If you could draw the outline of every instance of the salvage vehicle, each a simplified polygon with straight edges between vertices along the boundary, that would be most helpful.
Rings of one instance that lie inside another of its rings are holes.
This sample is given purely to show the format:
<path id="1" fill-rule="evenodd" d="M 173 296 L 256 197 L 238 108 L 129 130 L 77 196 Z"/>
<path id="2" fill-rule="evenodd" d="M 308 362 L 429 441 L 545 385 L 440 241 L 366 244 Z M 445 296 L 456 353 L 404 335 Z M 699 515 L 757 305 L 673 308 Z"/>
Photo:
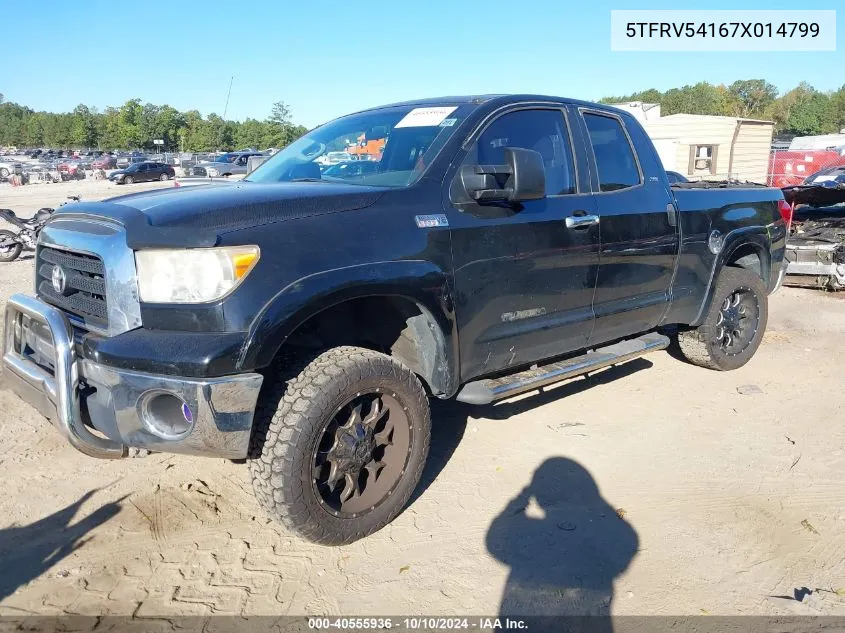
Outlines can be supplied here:
<path id="1" fill-rule="evenodd" d="M 6 160 L 0 160 L 0 180 L 4 180 L 14 174 L 21 174 L 23 170 L 23 166 L 21 162 Z"/>
<path id="2" fill-rule="evenodd" d="M 789 285 L 817 288 L 834 291 L 845 289 L 845 207 L 839 206 L 845 204 L 845 182 L 839 179 L 844 178 L 836 169 L 845 170 L 842 166 L 824 173 L 821 178 L 812 180 L 813 184 L 783 188 L 784 197 L 795 209 L 790 233 L 787 239 L 785 258 L 787 263 L 785 283 Z"/>
<path id="3" fill-rule="evenodd" d="M 676 336 L 680 354 L 696 365 L 716 370 L 736 370 L 755 354 L 767 325 L 768 295 L 780 284 L 789 211 L 780 190 L 750 185 L 670 184 L 653 144 L 633 116 L 608 106 L 560 98 L 529 96 L 442 97 L 361 111 L 320 126 L 286 147 L 240 182 L 166 189 L 65 206 L 42 230 L 36 259 L 36 297 L 16 294 L 7 302 L 3 376 L 7 386 L 53 421 L 72 446 L 93 457 L 120 458 L 128 447 L 248 460 L 255 494 L 267 512 L 309 540 L 326 544 L 348 543 L 379 530 L 401 512 L 417 486 L 428 454 L 431 430 L 429 398 L 449 398 L 481 406 L 662 349 Z M 347 181 L 322 174 L 318 159 L 353 137 L 384 143 L 377 169 Z"/>
<path id="4" fill-rule="evenodd" d="M 211 177 L 228 177 L 233 175 L 244 174 L 248 173 L 248 161 L 251 156 L 263 156 L 263 153 L 254 151 L 249 151 L 245 152 L 232 152 L 222 155 L 211 161 L 200 163 L 190 169 L 190 174 L 194 176 Z"/>
<path id="5" fill-rule="evenodd" d="M 43 228 L 54 212 L 54 208 L 47 207 L 39 209 L 31 218 L 19 218 L 12 209 L 0 209 L 0 219 L 12 225 L 18 229 L 17 233 L 6 230 L 0 230 L 0 262 L 9 262 L 15 260 L 24 249 L 35 250 L 40 233 Z M 70 195 L 67 200 L 79 202 L 81 196 L 77 195 Z M 62 202 L 59 207 L 64 206 L 68 202 Z"/>

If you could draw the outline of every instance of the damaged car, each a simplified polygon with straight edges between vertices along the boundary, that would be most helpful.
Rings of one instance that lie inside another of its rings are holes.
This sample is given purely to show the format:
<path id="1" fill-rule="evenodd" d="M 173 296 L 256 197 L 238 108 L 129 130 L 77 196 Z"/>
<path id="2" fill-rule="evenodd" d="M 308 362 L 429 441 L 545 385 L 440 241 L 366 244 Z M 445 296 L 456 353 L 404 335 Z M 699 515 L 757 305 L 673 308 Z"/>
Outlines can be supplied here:
<path id="1" fill-rule="evenodd" d="M 793 220 L 787 242 L 785 258 L 787 262 L 785 283 L 789 285 L 816 288 L 834 291 L 845 289 L 845 205 L 845 183 L 825 179 L 818 184 L 790 187 L 783 189 L 785 199 L 793 206 Z"/>

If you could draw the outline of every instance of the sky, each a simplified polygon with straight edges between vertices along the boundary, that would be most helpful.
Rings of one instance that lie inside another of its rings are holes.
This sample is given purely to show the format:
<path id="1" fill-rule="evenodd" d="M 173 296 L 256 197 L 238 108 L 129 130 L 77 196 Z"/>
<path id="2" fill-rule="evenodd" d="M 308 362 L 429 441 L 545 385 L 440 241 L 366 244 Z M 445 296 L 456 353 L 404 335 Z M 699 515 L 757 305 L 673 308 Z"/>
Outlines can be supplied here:
<path id="1" fill-rule="evenodd" d="M 804 79 L 822 91 L 839 88 L 845 81 L 845 4 L 840 0 L 812 0 L 806 3 L 782 0 L 709 0 L 708 9 L 836 9 L 840 44 L 837 52 L 763 53 L 676 53 L 610 52 L 610 9 L 666 9 L 703 8 L 700 2 L 641 0 L 636 3 L 601 0 L 431 0 L 301 1 L 293 0 L 114 1 L 86 0 L 75 2 L 46 0 L 37 11 L 3 11 L 0 91 L 6 99 L 40 110 L 67 112 L 80 103 L 101 108 L 133 99 L 223 115 L 230 79 L 234 77 L 226 117 L 232 119 L 267 118 L 274 102 L 283 100 L 291 109 L 294 122 L 310 127 L 340 115 L 371 106 L 429 96 L 498 93 L 538 93 L 592 100 L 654 87 L 662 90 L 700 81 L 728 84 L 737 79 L 764 78 L 785 92 Z"/>

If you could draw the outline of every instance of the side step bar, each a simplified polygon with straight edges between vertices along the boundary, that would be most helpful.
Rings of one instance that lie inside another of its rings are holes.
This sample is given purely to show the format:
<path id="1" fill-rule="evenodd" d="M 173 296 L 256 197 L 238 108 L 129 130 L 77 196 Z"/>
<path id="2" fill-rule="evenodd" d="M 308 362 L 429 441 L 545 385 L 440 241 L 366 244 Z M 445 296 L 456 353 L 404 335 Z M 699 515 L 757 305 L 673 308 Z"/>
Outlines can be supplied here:
<path id="1" fill-rule="evenodd" d="M 637 338 L 626 340 L 601 348 L 596 349 L 580 356 L 496 378 L 484 379 L 466 384 L 456 397 L 458 401 L 473 404 L 488 404 L 494 401 L 513 396 L 635 358 L 668 347 L 670 342 L 667 336 L 656 333 L 649 333 Z"/>

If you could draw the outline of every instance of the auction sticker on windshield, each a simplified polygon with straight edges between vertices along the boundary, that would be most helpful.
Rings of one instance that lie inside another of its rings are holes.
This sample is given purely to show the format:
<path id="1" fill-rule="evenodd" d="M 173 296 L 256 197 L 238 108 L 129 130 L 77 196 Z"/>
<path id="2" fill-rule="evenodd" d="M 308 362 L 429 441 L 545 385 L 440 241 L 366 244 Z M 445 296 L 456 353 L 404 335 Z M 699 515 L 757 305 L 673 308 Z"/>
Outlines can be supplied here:
<path id="1" fill-rule="evenodd" d="M 439 126 L 453 111 L 457 109 L 457 105 L 450 107 L 440 107 L 414 108 L 407 114 L 396 124 L 395 128 Z"/>

